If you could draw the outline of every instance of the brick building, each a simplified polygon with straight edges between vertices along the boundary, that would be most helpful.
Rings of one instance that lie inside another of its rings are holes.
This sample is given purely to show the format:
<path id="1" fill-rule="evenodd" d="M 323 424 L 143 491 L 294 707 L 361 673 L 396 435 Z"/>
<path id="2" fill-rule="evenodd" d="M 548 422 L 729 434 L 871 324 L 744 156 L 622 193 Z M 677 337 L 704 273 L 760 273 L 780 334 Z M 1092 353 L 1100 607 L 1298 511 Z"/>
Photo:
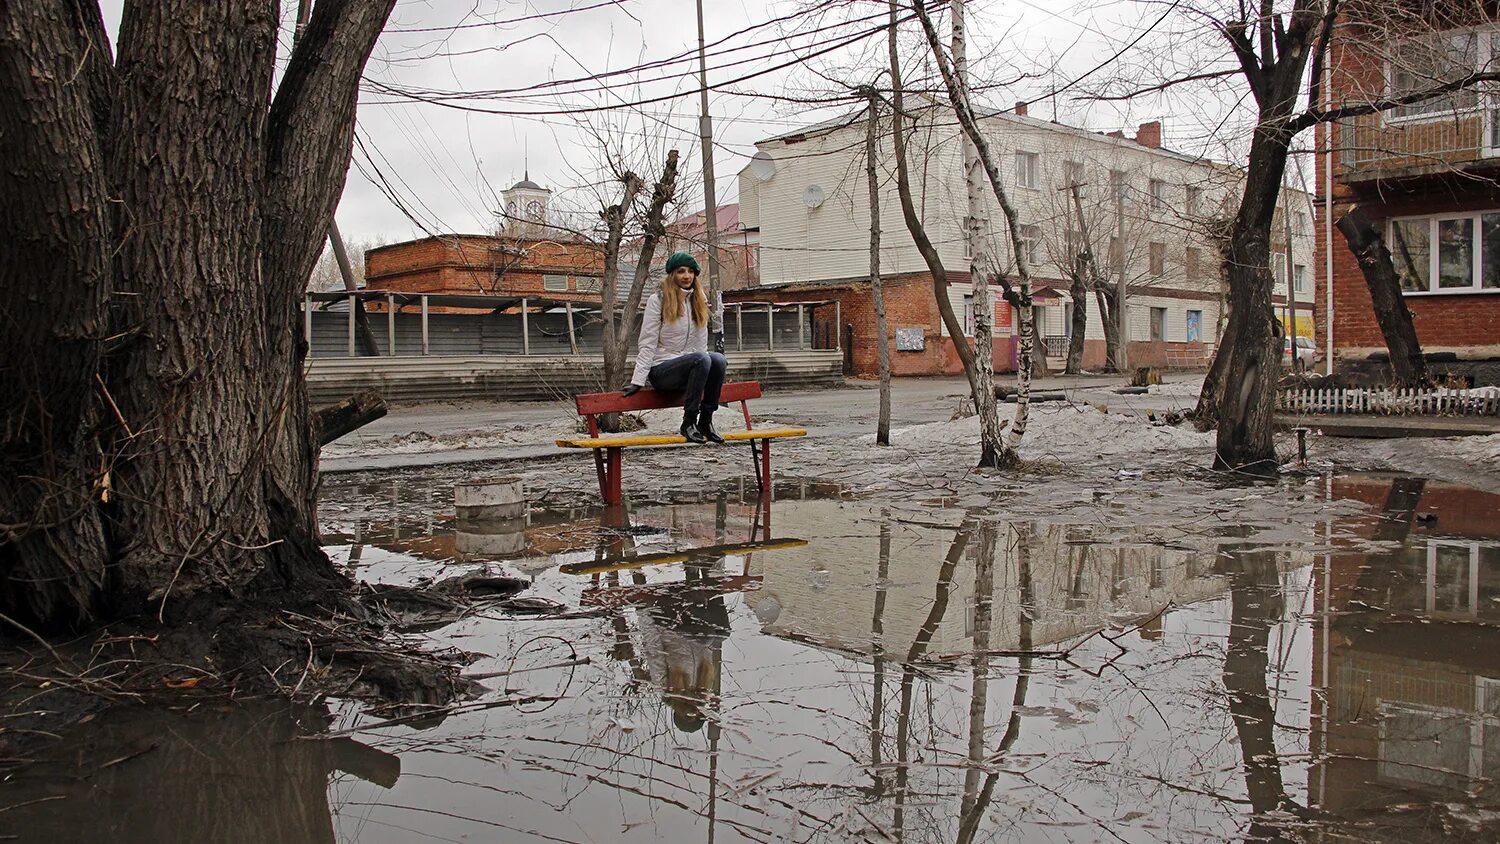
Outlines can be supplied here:
<path id="1" fill-rule="evenodd" d="M 1128 291 L 1127 331 L 1131 364 L 1185 368 L 1207 365 L 1226 311 L 1217 255 L 1208 235 L 1213 220 L 1228 214 L 1242 179 L 1238 168 L 1163 148 L 1161 122 L 1142 123 L 1133 138 L 1084 130 L 1029 116 L 1023 102 L 1010 112 L 988 111 L 980 122 L 999 161 L 1032 269 L 1039 346 L 1049 368 L 1062 368 L 1072 328 L 1072 309 L 1065 269 L 1085 238 L 1112 281 L 1123 277 Z M 742 226 L 758 235 L 761 288 L 726 299 L 791 302 L 838 297 L 856 374 L 873 374 L 876 348 L 868 282 L 870 209 L 864 166 L 865 115 L 859 113 L 763 140 L 751 162 L 738 176 Z M 925 227 L 949 274 L 949 300 L 972 343 L 973 302 L 968 270 L 976 245 L 1003 274 L 1013 275 L 1014 260 L 998 205 L 986 189 L 977 244 L 962 225 L 966 204 L 960 136 L 950 110 L 937 103 L 911 107 L 916 119 L 908 154 L 914 163 L 912 191 Z M 935 374 L 960 372 L 955 344 L 938 317 L 929 273 L 906 228 L 895 188 L 888 131 L 877 150 L 881 187 L 882 268 L 891 298 L 888 342 L 898 374 Z M 1278 314 L 1303 337 L 1312 334 L 1312 210 L 1307 193 L 1287 190 L 1273 245 L 1277 282 L 1273 299 Z M 995 366 L 1013 371 L 1017 316 L 995 296 Z M 1107 350 L 1095 300 L 1088 298 L 1084 367 L 1103 367 Z M 1081 227 L 1069 201 L 1069 185 L 1078 184 L 1085 223 Z"/>
<path id="2" fill-rule="evenodd" d="M 549 191 L 526 178 L 502 194 L 504 209 L 500 231 L 493 235 L 446 234 L 382 246 L 366 251 L 365 269 L 367 288 L 407 293 L 526 296 L 564 301 L 599 302 L 604 257 L 600 248 L 547 224 Z"/>
<path id="3" fill-rule="evenodd" d="M 1423 351 L 1454 359 L 1480 383 L 1500 383 L 1500 188 L 1500 114 L 1489 91 L 1460 91 L 1409 106 L 1351 119 L 1319 130 L 1319 147 L 1332 153 L 1318 156 L 1318 181 L 1325 194 L 1319 208 L 1320 257 L 1329 258 L 1327 238 L 1332 237 L 1331 274 L 1319 272 L 1317 327 L 1338 367 L 1354 366 L 1387 351 L 1357 262 L 1332 224 L 1350 205 L 1357 205 L 1378 224 L 1392 254 Z M 1500 30 L 1477 3 L 1437 30 L 1389 32 L 1375 25 L 1340 25 L 1330 59 L 1330 97 L 1335 106 L 1360 104 L 1384 95 L 1397 96 L 1500 66 Z"/>

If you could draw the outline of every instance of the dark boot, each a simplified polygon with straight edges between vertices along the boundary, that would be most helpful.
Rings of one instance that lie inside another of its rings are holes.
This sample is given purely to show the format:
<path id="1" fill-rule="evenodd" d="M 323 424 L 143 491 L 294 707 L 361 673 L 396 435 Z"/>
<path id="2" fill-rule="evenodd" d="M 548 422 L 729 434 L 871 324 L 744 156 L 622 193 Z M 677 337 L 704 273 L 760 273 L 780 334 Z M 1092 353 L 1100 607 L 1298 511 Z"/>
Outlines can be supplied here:
<path id="1" fill-rule="evenodd" d="M 709 441 L 717 444 L 721 444 L 725 442 L 723 437 L 714 429 L 712 419 L 713 413 L 711 410 L 700 413 L 697 423 L 697 429 L 700 434 Z"/>
<path id="2" fill-rule="evenodd" d="M 700 432 L 691 418 L 685 418 L 678 432 L 691 443 L 702 444 L 706 442 L 705 436 Z"/>

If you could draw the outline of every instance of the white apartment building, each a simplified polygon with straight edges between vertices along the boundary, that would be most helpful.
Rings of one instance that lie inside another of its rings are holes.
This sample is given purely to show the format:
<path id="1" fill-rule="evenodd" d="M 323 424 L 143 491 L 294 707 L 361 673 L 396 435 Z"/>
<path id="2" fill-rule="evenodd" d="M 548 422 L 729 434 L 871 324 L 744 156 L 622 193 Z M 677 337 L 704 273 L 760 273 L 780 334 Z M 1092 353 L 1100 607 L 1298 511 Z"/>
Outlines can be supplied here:
<path id="1" fill-rule="evenodd" d="M 1070 257 L 1087 238 L 1100 268 L 1113 279 L 1123 272 L 1128 292 L 1128 331 L 1132 363 L 1191 366 L 1205 363 L 1221 329 L 1224 303 L 1219 257 L 1207 234 L 1213 221 L 1231 213 L 1240 189 L 1240 173 L 1230 165 L 1163 149 L 1160 122 L 1143 123 L 1132 139 L 1120 133 L 1103 134 L 1028 116 L 1024 102 L 1009 112 L 987 112 L 981 120 L 1011 203 L 1017 211 L 1034 281 L 1039 331 L 1053 363 L 1066 348 L 1072 306 L 1066 272 Z M 866 116 L 863 112 L 760 141 L 754 159 L 738 174 L 742 225 L 759 233 L 762 288 L 855 287 L 868 278 L 870 218 L 865 160 Z M 950 109 L 929 102 L 916 109 L 908 147 L 915 205 L 949 273 L 953 308 L 972 326 L 969 274 L 971 249 L 963 228 L 966 205 L 960 130 Z M 1274 237 L 1277 313 L 1295 312 L 1300 334 L 1311 335 L 1314 288 L 1312 207 L 1305 192 L 1286 191 L 1291 213 Z M 903 222 L 895 178 L 888 119 L 881 122 L 876 165 L 880 184 L 881 268 L 883 278 L 930 276 Z M 979 248 L 994 269 L 1009 275 L 1014 263 L 1001 214 L 986 181 Z M 1085 367 L 1102 366 L 1105 342 L 1095 299 L 1089 297 Z M 1000 338 L 1014 333 L 1015 316 L 997 299 L 996 331 Z M 1068 185 L 1078 184 L 1082 225 Z M 1293 289 L 1294 309 L 1285 300 L 1288 279 Z M 1291 261 L 1286 259 L 1286 228 L 1290 227 Z M 929 327 L 948 342 L 939 322 Z"/>

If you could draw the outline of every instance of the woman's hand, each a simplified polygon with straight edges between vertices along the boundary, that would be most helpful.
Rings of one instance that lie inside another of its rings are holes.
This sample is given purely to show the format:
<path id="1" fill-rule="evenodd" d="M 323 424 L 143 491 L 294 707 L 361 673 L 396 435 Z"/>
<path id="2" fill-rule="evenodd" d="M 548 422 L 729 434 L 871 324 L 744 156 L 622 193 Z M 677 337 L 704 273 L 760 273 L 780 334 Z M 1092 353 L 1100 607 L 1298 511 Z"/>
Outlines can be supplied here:
<path id="1" fill-rule="evenodd" d="M 630 384 L 620 390 L 623 397 L 628 397 L 633 395 L 638 392 L 641 388 L 640 386 L 634 384 Z"/>

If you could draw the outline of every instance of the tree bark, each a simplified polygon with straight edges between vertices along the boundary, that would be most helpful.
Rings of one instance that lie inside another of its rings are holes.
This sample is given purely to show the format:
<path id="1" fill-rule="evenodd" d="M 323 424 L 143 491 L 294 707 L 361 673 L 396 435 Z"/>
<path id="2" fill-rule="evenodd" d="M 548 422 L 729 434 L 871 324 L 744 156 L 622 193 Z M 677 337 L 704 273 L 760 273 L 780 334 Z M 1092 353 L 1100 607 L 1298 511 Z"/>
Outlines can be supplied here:
<path id="1" fill-rule="evenodd" d="M 1361 209 L 1353 206 L 1335 224 L 1358 262 L 1369 291 L 1375 316 L 1385 340 L 1395 381 L 1398 386 L 1415 387 L 1428 385 L 1430 378 L 1410 311 L 1405 302 L 1391 255 L 1379 231 Z"/>
<path id="2" fill-rule="evenodd" d="M 1069 345 L 1065 370 L 1066 374 L 1076 375 L 1082 372 L 1085 346 L 1085 335 L 1087 327 L 1088 289 L 1081 272 L 1073 272 L 1071 276 L 1069 294 L 1073 304 L 1071 319 Z"/>
<path id="3" fill-rule="evenodd" d="M 889 339 L 880 264 L 881 225 L 880 220 L 879 185 L 876 163 L 878 151 L 878 94 L 871 86 L 867 92 L 868 109 L 866 143 L 866 169 L 869 203 L 870 225 L 870 274 L 871 292 L 875 318 L 875 330 L 879 377 L 878 413 L 876 444 L 883 446 L 890 445 L 890 403 L 891 375 Z"/>
<path id="4" fill-rule="evenodd" d="M 101 20 L 81 18 L 67 3 L 10 3 L 0 15 L 0 137 L 6 138 L 7 166 L 0 168 L 0 241 L 6 244 L 0 263 L 0 387 L 5 397 L 0 416 L 0 612 L 23 623 L 67 625 L 93 617 L 106 583 L 107 544 L 98 501 L 108 488 L 108 468 L 91 444 L 103 382 L 98 381 L 109 294 L 109 189 L 99 164 L 110 80 L 108 47 Z M 76 77 L 90 84 L 68 84 Z"/>
<path id="5" fill-rule="evenodd" d="M 6 11 L 0 45 L 0 93 L 26 107 L 1 119 L 18 119 L 19 153 L 12 158 L 17 173 L 55 172 L 52 195 L 3 220 L 7 228 L 31 229 L 35 252 L 9 254 L 0 265 L 21 282 L 5 292 L 51 309 L 6 360 L 55 358 L 46 377 L 68 382 L 42 386 L 53 401 L 73 403 L 65 419 L 83 428 L 49 432 L 44 471 L 30 473 L 71 502 L 70 548 L 54 540 L 55 529 L 32 517 L 0 549 L 9 564 L 0 602 L 47 626 L 78 625 L 142 611 L 163 615 L 169 597 L 192 614 L 227 596 L 298 585 L 346 583 L 318 547 L 315 514 L 316 446 L 301 367 L 307 350 L 298 307 L 347 169 L 360 73 L 395 0 L 322 0 L 293 50 L 279 85 L 273 87 L 278 20 L 274 1 L 215 4 L 172 1 L 127 5 L 120 25 L 118 57 L 111 68 L 97 11 L 85 15 L 76 3 L 24 4 L 25 12 Z M 49 278 L 50 254 L 75 254 L 70 292 Z M 25 494 L 25 474 L 0 480 L 0 502 Z M 6 320 L 22 321 L 24 304 L 5 301 Z M 63 575 L 43 584 L 28 576 L 50 567 Z M 110 325 L 101 325 L 104 301 L 113 303 Z M 110 336 L 109 357 L 99 358 L 99 343 Z M 46 92 L 35 86 L 52 78 L 62 81 Z M 18 442 L 7 429 L 6 455 Z M 48 407 L 53 427 L 64 416 Z"/>

